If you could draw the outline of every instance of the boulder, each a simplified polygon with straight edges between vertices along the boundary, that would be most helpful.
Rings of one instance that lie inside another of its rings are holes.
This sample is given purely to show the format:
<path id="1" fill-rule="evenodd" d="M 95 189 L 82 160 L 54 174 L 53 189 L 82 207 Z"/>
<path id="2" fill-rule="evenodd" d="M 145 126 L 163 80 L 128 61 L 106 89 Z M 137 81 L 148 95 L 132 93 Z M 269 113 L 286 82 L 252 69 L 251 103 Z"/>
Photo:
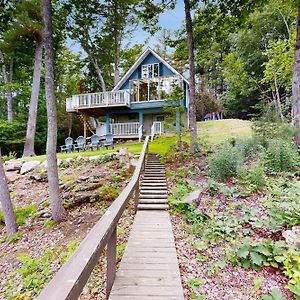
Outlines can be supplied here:
<path id="1" fill-rule="evenodd" d="M 289 246 L 295 246 L 299 248 L 300 248 L 300 226 L 293 226 L 291 230 L 287 230 L 282 233 L 283 237 L 285 238 L 286 242 Z"/>
<path id="2" fill-rule="evenodd" d="M 96 155 L 94 156 L 90 156 L 89 159 L 91 161 L 97 160 L 101 158 L 101 155 Z"/>
<path id="3" fill-rule="evenodd" d="M 119 149 L 119 150 L 118 154 L 122 156 L 128 155 L 128 148 L 123 148 Z"/>
<path id="4" fill-rule="evenodd" d="M 22 165 L 20 173 L 23 175 L 33 170 L 42 163 L 39 162 L 41 161 L 29 161 L 27 162 L 26 162 Z"/>
<path id="5" fill-rule="evenodd" d="M 191 192 L 185 197 L 184 202 L 191 204 L 198 200 L 201 192 L 201 190 L 198 190 Z"/>
<path id="6" fill-rule="evenodd" d="M 62 162 L 70 164 L 74 162 L 76 160 L 73 158 L 69 158 L 71 157 L 64 159 L 64 161 Z"/>
<path id="7" fill-rule="evenodd" d="M 131 159 L 130 161 L 130 165 L 134 167 L 137 167 L 138 161 L 138 159 Z"/>
<path id="8" fill-rule="evenodd" d="M 24 162 L 23 160 L 12 160 L 5 162 L 4 167 L 5 171 L 9 172 L 12 171 L 20 171 L 21 168 Z"/>
<path id="9" fill-rule="evenodd" d="M 32 179 L 39 182 L 46 182 L 47 180 L 47 175 L 43 175 L 38 173 L 34 174 L 33 173 L 30 177 L 30 179 Z"/>

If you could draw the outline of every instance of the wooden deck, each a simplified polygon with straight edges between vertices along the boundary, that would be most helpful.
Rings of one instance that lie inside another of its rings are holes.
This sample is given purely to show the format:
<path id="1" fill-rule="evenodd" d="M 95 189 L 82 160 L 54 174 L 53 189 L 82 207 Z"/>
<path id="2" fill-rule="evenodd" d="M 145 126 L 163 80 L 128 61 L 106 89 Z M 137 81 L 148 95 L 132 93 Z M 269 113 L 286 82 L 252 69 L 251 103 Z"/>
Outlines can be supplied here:
<path id="1" fill-rule="evenodd" d="M 138 211 L 130 235 L 129 240 L 114 283 L 109 299 L 112 300 L 131 299 L 148 300 L 169 299 L 180 300 L 184 299 L 179 270 L 177 257 L 172 229 L 169 212 L 161 210 L 155 211 L 146 211 Z"/>

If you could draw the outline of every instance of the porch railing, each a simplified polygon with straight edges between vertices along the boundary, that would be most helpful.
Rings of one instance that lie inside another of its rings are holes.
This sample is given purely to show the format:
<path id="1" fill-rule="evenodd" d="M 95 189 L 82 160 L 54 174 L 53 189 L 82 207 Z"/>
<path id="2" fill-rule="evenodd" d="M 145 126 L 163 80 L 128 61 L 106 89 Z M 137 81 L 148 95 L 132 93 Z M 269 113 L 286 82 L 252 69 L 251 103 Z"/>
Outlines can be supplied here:
<path id="1" fill-rule="evenodd" d="M 133 135 L 137 136 L 139 133 L 139 123 L 137 122 L 132 122 L 128 123 L 111 123 L 110 126 L 110 133 L 111 133 L 115 136 L 129 136 Z"/>
<path id="2" fill-rule="evenodd" d="M 120 90 L 122 91 L 106 92 L 92 93 L 75 95 L 70 98 L 66 98 L 66 111 L 69 112 L 82 108 L 97 107 L 113 106 L 122 105 L 129 105 L 130 101 L 130 95 L 129 91 L 125 90 Z"/>
<path id="3" fill-rule="evenodd" d="M 154 122 L 153 123 L 151 129 L 151 140 L 153 141 L 155 135 L 162 135 L 163 131 L 163 122 L 156 121 Z"/>
<path id="4" fill-rule="evenodd" d="M 118 197 L 110 206 L 102 217 L 90 231 L 74 253 L 42 291 L 37 300 L 77 299 L 80 295 L 99 259 L 106 246 L 107 246 L 107 278 L 106 297 L 108 298 L 115 278 L 116 268 L 116 255 L 117 225 L 129 201 L 134 193 L 135 207 L 137 208 L 139 193 L 139 181 L 142 170 L 143 171 L 148 150 L 148 145 L 149 137 L 146 137 L 142 150 L 140 154 L 139 160 L 131 180 Z"/>

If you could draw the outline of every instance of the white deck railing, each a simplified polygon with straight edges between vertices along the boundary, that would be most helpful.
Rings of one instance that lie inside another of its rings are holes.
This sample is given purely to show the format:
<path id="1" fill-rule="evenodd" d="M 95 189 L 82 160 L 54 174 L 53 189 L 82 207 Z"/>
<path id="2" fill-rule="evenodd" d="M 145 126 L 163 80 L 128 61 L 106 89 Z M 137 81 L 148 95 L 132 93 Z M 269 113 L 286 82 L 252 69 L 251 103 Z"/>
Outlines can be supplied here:
<path id="1" fill-rule="evenodd" d="M 153 122 L 151 129 L 151 140 L 153 141 L 155 135 L 162 135 L 163 131 L 163 122 L 158 121 L 154 121 L 156 122 Z"/>
<path id="2" fill-rule="evenodd" d="M 110 133 L 111 133 L 115 136 L 137 136 L 139 133 L 139 123 L 137 122 L 132 122 L 128 123 L 111 123 L 110 126 Z"/>
<path id="3" fill-rule="evenodd" d="M 70 98 L 66 98 L 66 111 L 69 112 L 82 108 L 99 107 L 111 106 L 124 105 L 129 105 L 130 99 L 130 93 L 126 90 L 121 90 L 123 91 L 107 92 L 92 93 L 84 94 L 74 95 Z"/>

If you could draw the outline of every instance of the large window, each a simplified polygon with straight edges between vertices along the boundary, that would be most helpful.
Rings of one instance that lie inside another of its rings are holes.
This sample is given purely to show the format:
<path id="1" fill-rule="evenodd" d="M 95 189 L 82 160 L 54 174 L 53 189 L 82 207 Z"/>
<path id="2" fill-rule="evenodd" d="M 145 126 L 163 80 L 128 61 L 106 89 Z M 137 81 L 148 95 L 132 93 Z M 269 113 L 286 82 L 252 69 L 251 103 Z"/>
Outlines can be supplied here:
<path id="1" fill-rule="evenodd" d="M 159 64 L 157 63 L 153 64 L 142 65 L 142 73 L 141 75 L 142 79 L 147 78 L 159 77 Z"/>

